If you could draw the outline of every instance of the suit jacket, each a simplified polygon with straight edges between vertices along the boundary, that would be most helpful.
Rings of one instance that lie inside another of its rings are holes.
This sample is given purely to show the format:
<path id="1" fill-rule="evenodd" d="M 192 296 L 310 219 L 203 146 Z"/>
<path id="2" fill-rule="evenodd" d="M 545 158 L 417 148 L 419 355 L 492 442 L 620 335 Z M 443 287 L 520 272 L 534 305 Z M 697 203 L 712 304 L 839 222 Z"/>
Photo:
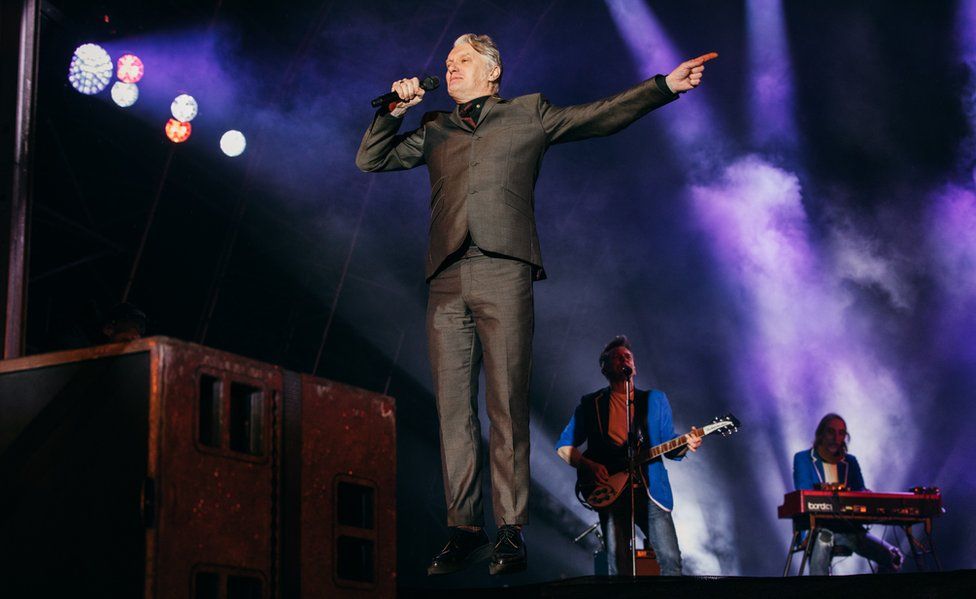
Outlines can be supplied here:
<path id="1" fill-rule="evenodd" d="M 825 482 L 824 462 L 815 449 L 811 448 L 794 454 L 793 476 L 795 489 L 799 490 L 808 489 L 813 489 L 815 484 Z M 839 482 L 843 483 L 852 491 L 865 491 L 865 485 L 860 467 L 857 460 L 853 455 L 847 454 L 836 464 Z"/>
<path id="2" fill-rule="evenodd" d="M 406 134 L 397 134 L 403 120 L 379 111 L 364 136 L 356 158 L 357 167 L 366 172 L 403 170 L 427 164 L 431 183 L 429 240 L 425 271 L 428 280 L 436 274 L 447 258 L 460 249 L 468 236 L 482 250 L 503 255 L 532 264 L 538 279 L 545 278 L 534 213 L 534 189 L 544 153 L 550 145 L 612 134 L 621 130 L 648 112 L 677 98 L 668 89 L 663 76 L 658 75 L 616 95 L 595 102 L 565 107 L 555 107 L 541 94 L 532 94 L 508 100 L 492 96 L 481 110 L 476 130 L 461 121 L 456 106 L 453 112 L 430 112 L 425 115 L 419 128 Z"/>
<path id="3" fill-rule="evenodd" d="M 626 447 L 615 446 L 608 435 L 609 417 L 610 388 L 607 387 L 582 397 L 573 415 L 556 444 L 556 450 L 564 446 L 578 447 L 586 443 L 586 456 L 606 465 L 610 462 L 621 457 L 626 461 Z M 651 447 L 673 439 L 678 436 L 674 429 L 671 406 L 666 395 L 658 390 L 634 390 L 635 418 L 646 415 L 639 427 L 644 439 L 644 447 Z M 673 496 L 668 474 L 662 459 L 658 458 L 642 465 L 649 497 L 663 509 L 669 511 L 673 509 Z M 681 460 L 685 455 L 683 451 L 674 451 L 663 456 L 675 460 Z"/>

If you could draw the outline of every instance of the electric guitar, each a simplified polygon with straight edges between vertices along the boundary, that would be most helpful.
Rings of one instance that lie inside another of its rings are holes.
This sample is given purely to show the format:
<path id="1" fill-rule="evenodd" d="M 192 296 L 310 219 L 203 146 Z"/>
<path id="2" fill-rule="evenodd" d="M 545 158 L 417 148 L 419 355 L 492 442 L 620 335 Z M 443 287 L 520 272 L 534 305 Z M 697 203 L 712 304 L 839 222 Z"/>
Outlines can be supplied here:
<path id="1" fill-rule="evenodd" d="M 609 479 L 603 483 L 596 481 L 591 471 L 586 468 L 577 468 L 576 495 L 580 502 L 589 509 L 600 509 L 612 504 L 626 488 L 628 477 L 626 458 L 611 464 L 604 464 L 610 472 Z M 688 443 L 688 433 L 647 449 L 638 449 L 635 461 L 638 466 L 684 446 Z M 724 436 L 729 436 L 739 430 L 740 422 L 733 414 L 729 413 L 724 416 L 714 419 L 712 423 L 693 430 L 697 435 L 703 437 L 717 432 Z"/>

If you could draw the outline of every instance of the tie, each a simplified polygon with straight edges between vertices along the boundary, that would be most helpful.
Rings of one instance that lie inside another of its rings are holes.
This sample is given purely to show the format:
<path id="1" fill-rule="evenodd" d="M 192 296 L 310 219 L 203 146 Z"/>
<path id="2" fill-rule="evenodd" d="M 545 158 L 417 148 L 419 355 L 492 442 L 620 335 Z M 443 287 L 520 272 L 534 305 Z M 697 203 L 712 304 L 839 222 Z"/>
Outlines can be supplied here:
<path id="1" fill-rule="evenodd" d="M 475 101 L 469 101 L 459 106 L 459 115 L 462 121 L 469 125 L 473 129 L 477 127 L 477 123 L 471 114 L 475 104 Z"/>

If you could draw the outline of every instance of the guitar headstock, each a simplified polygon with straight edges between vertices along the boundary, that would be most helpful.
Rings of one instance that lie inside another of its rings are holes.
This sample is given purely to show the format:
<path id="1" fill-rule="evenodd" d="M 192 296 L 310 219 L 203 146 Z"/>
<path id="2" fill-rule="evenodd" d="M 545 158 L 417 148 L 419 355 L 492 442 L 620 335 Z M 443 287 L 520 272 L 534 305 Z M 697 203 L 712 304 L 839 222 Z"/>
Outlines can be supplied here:
<path id="1" fill-rule="evenodd" d="M 712 423 L 708 424 L 704 428 L 708 433 L 717 432 L 723 436 L 729 436 L 737 432 L 741 423 L 730 411 L 726 415 L 713 419 Z"/>

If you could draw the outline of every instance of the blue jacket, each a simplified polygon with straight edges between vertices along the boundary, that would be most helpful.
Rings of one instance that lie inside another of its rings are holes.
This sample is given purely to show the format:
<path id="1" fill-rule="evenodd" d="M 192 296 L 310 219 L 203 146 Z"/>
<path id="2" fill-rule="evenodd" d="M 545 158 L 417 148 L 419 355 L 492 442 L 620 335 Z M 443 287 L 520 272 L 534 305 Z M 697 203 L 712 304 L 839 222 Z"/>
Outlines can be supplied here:
<path id="1" fill-rule="evenodd" d="M 555 446 L 557 450 L 561 447 L 568 446 L 578 447 L 587 442 L 590 435 L 607 435 L 605 425 L 601 426 L 596 422 L 590 422 L 587 414 L 609 414 L 610 388 L 605 388 L 583 397 L 573 416 L 563 431 Z M 678 436 L 674 430 L 671 407 L 665 394 L 657 390 L 644 391 L 635 390 L 635 414 L 644 413 L 643 406 L 639 404 L 646 397 L 646 436 L 644 447 L 650 447 L 663 443 Z M 645 478 L 648 482 L 649 497 L 664 509 L 670 511 L 673 507 L 673 497 L 668 475 L 662 459 L 656 459 L 642 466 Z M 665 454 L 671 459 L 680 460 L 684 455 L 673 456 Z"/>
<path id="2" fill-rule="evenodd" d="M 824 482 L 825 477 L 823 461 L 814 448 L 796 453 L 794 457 L 793 473 L 794 485 L 796 490 L 813 489 L 815 484 Z M 844 484 L 852 491 L 865 491 L 865 483 L 857 459 L 852 455 L 848 454 L 837 463 L 838 481 Z"/>

